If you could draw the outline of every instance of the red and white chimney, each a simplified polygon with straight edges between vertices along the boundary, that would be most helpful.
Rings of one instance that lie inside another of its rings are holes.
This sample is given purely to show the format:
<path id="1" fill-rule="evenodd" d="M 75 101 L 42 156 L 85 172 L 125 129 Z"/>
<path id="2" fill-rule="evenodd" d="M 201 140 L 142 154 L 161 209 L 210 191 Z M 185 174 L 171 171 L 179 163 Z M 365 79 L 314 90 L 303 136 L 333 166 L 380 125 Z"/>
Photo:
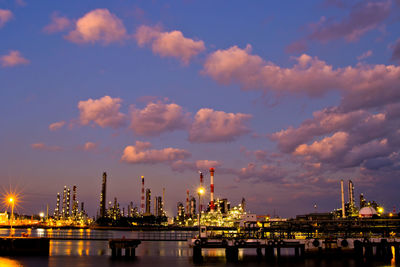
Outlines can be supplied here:
<path id="1" fill-rule="evenodd" d="M 210 168 L 210 211 L 213 212 L 214 210 L 214 168 Z"/>
<path id="2" fill-rule="evenodd" d="M 203 186 L 203 175 L 201 171 L 200 173 L 200 188 L 204 187 Z M 199 212 L 201 212 L 203 208 L 202 206 L 202 202 L 200 198 L 199 205 Z"/>

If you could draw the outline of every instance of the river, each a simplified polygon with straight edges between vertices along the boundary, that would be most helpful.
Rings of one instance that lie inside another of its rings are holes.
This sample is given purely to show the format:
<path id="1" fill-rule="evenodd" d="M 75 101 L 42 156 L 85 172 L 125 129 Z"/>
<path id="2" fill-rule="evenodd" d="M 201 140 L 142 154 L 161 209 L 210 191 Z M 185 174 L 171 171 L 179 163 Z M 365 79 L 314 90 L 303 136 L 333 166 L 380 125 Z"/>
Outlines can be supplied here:
<path id="1" fill-rule="evenodd" d="M 112 260 L 110 256 L 111 252 L 108 246 L 108 241 L 70 240 L 52 240 L 50 243 L 50 255 L 47 257 L 0 257 L 0 267 L 7 266 L 7 267 L 26 266 L 39 267 L 43 266 L 56 267 L 84 267 L 93 266 L 97 267 L 108 266 L 126 266 L 149 267 L 174 266 L 172 267 L 187 266 L 292 266 L 316 267 L 345 266 L 349 267 L 358 266 L 396 266 L 395 259 L 388 262 L 370 261 L 372 262 L 360 261 L 356 261 L 350 257 L 342 258 L 337 257 L 296 259 L 290 254 L 290 251 L 282 251 L 282 258 L 279 260 L 257 260 L 255 249 L 239 249 L 239 261 L 235 263 L 230 263 L 226 262 L 224 249 L 209 249 L 203 252 L 204 258 L 203 263 L 194 263 L 192 259 L 192 251 L 187 242 L 157 241 L 143 241 L 136 250 L 136 258 L 133 260 Z M 88 236 L 107 239 L 108 238 L 134 238 L 138 236 L 138 232 L 128 231 L 70 230 L 52 230 L 36 229 L 28 231 L 27 229 L 17 229 L 14 234 L 19 235 L 23 232 L 27 232 L 32 236 L 42 236 L 51 234 L 61 236 Z M 0 229 L 0 236 L 9 236 L 9 229 Z"/>

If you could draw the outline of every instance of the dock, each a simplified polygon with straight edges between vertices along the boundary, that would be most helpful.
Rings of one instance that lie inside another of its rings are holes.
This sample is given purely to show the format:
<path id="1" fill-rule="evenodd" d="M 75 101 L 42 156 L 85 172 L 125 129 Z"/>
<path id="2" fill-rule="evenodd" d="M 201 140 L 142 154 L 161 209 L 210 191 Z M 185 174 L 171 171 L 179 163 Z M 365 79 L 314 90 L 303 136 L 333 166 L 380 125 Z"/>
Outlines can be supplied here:
<path id="1" fill-rule="evenodd" d="M 193 239 L 189 242 L 193 249 L 193 258 L 194 262 L 201 262 L 203 259 L 202 252 L 203 250 L 219 248 L 220 249 L 225 249 L 225 257 L 228 262 L 233 262 L 238 261 L 239 249 L 255 249 L 258 258 L 261 259 L 271 260 L 275 258 L 281 258 L 281 249 L 292 249 L 294 256 L 299 258 L 308 256 L 313 257 L 315 256 L 351 254 L 360 259 L 364 259 L 373 258 L 386 260 L 400 257 L 400 238 L 327 238 L 321 239 L 315 238 L 313 239 L 241 239 L 232 240 L 222 239 Z"/>
<path id="2" fill-rule="evenodd" d="M 120 258 L 124 256 L 126 258 L 135 258 L 135 250 L 137 247 L 141 242 L 140 240 L 136 239 L 127 239 L 124 238 L 120 239 L 113 239 L 109 240 L 109 246 L 112 251 L 112 258 Z M 123 256 L 122 250 L 124 250 L 124 254 Z"/>

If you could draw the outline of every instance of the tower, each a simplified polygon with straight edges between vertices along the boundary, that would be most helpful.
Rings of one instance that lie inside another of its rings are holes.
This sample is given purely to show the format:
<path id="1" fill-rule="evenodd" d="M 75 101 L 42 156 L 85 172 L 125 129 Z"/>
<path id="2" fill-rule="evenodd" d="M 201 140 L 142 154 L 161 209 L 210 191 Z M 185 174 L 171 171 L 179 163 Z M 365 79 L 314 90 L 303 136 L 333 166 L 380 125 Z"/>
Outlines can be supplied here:
<path id="1" fill-rule="evenodd" d="M 59 220 L 60 218 L 60 193 L 57 193 L 57 197 L 56 208 L 54 214 L 56 220 Z"/>
<path id="2" fill-rule="evenodd" d="M 72 205 L 72 216 L 74 220 L 77 219 L 78 213 L 78 209 L 77 192 L 77 187 L 75 184 L 73 187 Z"/>
<path id="3" fill-rule="evenodd" d="M 106 216 L 106 190 L 107 176 L 106 172 L 103 172 L 102 185 L 102 187 L 100 199 L 100 217 L 103 218 Z"/>
<path id="4" fill-rule="evenodd" d="M 341 185 L 341 194 L 342 210 L 342 218 L 345 218 L 345 206 L 344 195 L 344 191 L 343 178 L 340 183 Z"/>
<path id="5" fill-rule="evenodd" d="M 214 210 L 214 168 L 210 168 L 210 211 L 213 212 Z"/>
<path id="6" fill-rule="evenodd" d="M 150 189 L 146 189 L 146 209 L 145 214 L 150 215 L 151 213 L 151 191 Z"/>
<path id="7" fill-rule="evenodd" d="M 354 186 L 352 181 L 350 179 L 348 185 L 349 202 L 349 203 L 351 207 L 354 207 Z"/>
<path id="8" fill-rule="evenodd" d="M 190 215 L 189 202 L 189 190 L 187 190 L 186 201 L 186 216 L 189 216 Z"/>
<path id="9" fill-rule="evenodd" d="M 203 186 L 203 175 L 201 171 L 200 173 L 200 188 L 204 187 Z M 200 198 L 199 205 L 199 213 L 203 210 L 202 203 L 201 199 Z"/>
<path id="10" fill-rule="evenodd" d="M 62 211 L 62 215 L 61 213 L 62 218 L 65 218 L 66 216 L 65 217 L 66 213 L 66 202 L 67 188 L 68 187 L 64 186 L 63 194 Z"/>
<path id="11" fill-rule="evenodd" d="M 141 213 L 144 214 L 145 212 L 145 196 L 144 181 L 144 176 L 141 176 L 142 187 L 141 190 Z"/>
<path id="12" fill-rule="evenodd" d="M 71 203 L 70 198 L 70 188 L 67 189 L 66 205 L 66 216 L 64 216 L 68 218 L 70 215 L 70 201 Z"/>

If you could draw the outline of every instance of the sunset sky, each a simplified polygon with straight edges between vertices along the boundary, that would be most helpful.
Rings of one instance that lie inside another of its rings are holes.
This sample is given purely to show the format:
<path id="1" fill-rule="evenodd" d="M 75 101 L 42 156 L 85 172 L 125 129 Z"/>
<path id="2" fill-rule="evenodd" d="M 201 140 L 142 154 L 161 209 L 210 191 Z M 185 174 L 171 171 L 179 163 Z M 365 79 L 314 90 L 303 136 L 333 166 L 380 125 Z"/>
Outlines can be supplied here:
<path id="1" fill-rule="evenodd" d="M 11 188 L 22 192 L 23 201 L 18 208 L 19 212 L 31 214 L 44 210 L 47 203 L 52 214 L 56 203 L 56 195 L 65 186 L 78 185 L 78 199 L 85 202 L 90 215 L 95 215 L 99 204 L 102 172 L 106 171 L 109 175 L 107 201 L 116 197 L 124 207 L 131 201 L 140 207 L 140 176 L 145 175 L 146 188 L 151 188 L 153 197 L 162 194 L 162 188 L 166 187 L 166 209 L 169 216 L 175 215 L 177 201 L 185 201 L 187 188 L 193 195 L 199 184 L 198 171 L 206 172 L 205 181 L 209 183 L 208 167 L 215 167 L 215 197 L 228 198 L 234 206 L 244 197 L 249 210 L 258 214 L 293 216 L 315 211 L 326 212 L 340 206 L 340 179 L 353 180 L 357 197 L 362 191 L 368 200 L 375 200 L 389 210 L 400 210 L 400 44 L 400 0 L 358 1 L 346 0 L 304 1 L 162 1 L 96 0 L 66 1 L 0 0 L 0 180 L 3 193 Z"/>

